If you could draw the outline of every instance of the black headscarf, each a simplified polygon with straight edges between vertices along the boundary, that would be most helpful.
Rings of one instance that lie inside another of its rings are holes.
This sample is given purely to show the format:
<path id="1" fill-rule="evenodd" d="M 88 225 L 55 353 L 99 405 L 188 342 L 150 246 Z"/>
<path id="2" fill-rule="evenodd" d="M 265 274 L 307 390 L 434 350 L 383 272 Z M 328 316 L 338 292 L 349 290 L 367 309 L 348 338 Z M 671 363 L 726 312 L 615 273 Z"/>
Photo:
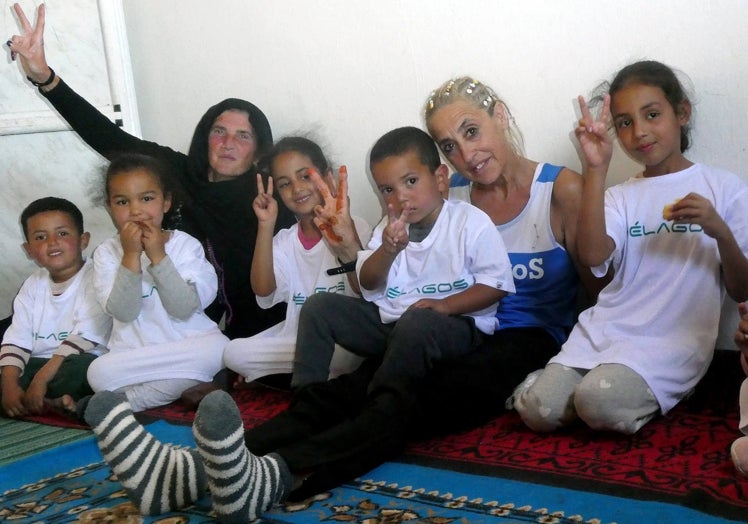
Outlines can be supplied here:
<path id="1" fill-rule="evenodd" d="M 272 146 L 273 142 L 271 127 L 264 113 L 255 105 L 242 99 L 230 98 L 222 101 L 208 109 L 196 126 L 189 150 L 188 155 L 206 177 L 210 168 L 208 160 L 208 138 L 209 132 L 214 122 L 225 110 L 236 110 L 246 112 L 249 116 L 249 121 L 253 129 L 257 145 L 255 159 L 259 158 Z"/>
<path id="2" fill-rule="evenodd" d="M 215 121 L 226 110 L 237 110 L 247 113 L 256 139 L 255 160 L 259 158 L 272 147 L 273 140 L 270 126 L 264 113 L 256 106 L 244 100 L 229 98 L 208 109 L 196 126 L 188 153 L 190 167 L 188 176 L 183 177 L 189 197 L 183 208 L 182 229 L 199 239 L 205 245 L 207 255 L 216 268 L 219 275 L 219 296 L 207 313 L 216 320 L 225 308 L 227 315 L 225 334 L 231 338 L 251 336 L 279 322 L 284 318 L 285 306 L 281 304 L 266 310 L 258 306 L 251 288 L 249 271 L 254 251 L 258 223 L 251 204 L 257 194 L 256 167 L 252 164 L 246 173 L 220 182 L 209 182 L 208 141 L 209 132 Z M 276 224 L 276 231 L 290 226 L 295 220 L 293 214 L 279 201 L 279 214 Z"/>

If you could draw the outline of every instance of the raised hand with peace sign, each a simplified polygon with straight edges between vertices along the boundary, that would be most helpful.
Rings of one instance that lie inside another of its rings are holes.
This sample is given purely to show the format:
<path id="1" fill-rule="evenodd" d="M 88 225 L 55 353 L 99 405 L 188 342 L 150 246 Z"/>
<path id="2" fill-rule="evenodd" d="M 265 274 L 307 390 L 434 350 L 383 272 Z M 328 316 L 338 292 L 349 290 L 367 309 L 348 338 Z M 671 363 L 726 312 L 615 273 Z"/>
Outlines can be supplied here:
<path id="1" fill-rule="evenodd" d="M 388 222 L 382 234 L 382 247 L 387 253 L 395 255 L 407 247 L 409 240 L 409 234 L 406 226 L 407 222 L 406 219 L 407 211 L 404 207 L 399 215 L 395 211 L 393 204 L 388 204 L 387 208 L 388 216 Z"/>
<path id="2" fill-rule="evenodd" d="M 342 262 L 349 262 L 355 260 L 357 252 L 361 249 L 361 242 L 350 214 L 348 192 L 347 170 L 346 166 L 340 166 L 339 171 L 337 186 L 332 188 L 326 183 L 315 169 L 310 169 L 310 177 L 323 198 L 323 203 L 315 207 L 314 224 L 319 228 L 324 240 L 338 259 Z"/>
<path id="3" fill-rule="evenodd" d="M 613 240 L 607 235 L 605 224 L 604 199 L 605 181 L 612 154 L 612 139 L 608 132 L 610 117 L 610 97 L 605 95 L 602 109 L 597 119 L 593 117 L 584 98 L 579 95 L 578 100 L 582 116 L 579 121 L 575 131 L 580 147 L 580 155 L 583 165 L 583 194 L 579 211 L 579 215 L 577 241 L 580 261 L 586 266 L 591 267 L 601 264 L 612 252 L 615 247 Z"/>
<path id="4" fill-rule="evenodd" d="M 32 26 L 19 4 L 15 3 L 13 7 L 21 26 L 22 34 L 12 36 L 5 44 L 10 48 L 12 61 L 19 57 L 22 68 L 30 81 L 46 90 L 54 88 L 58 81 L 53 71 L 47 64 L 44 49 L 44 32 L 46 13 L 46 8 L 44 4 L 40 5 L 37 11 L 36 24 Z"/>
<path id="5" fill-rule="evenodd" d="M 258 221 L 258 227 L 251 269 L 250 278 L 252 289 L 257 296 L 269 296 L 276 288 L 276 283 L 273 262 L 273 240 L 275 224 L 278 214 L 278 204 L 273 195 L 273 177 L 268 177 L 267 188 L 261 173 L 257 173 L 257 195 L 253 201 L 252 206 Z"/>
<path id="6" fill-rule="evenodd" d="M 253 201 L 252 206 L 259 223 L 268 223 L 272 231 L 278 215 L 278 205 L 273 195 L 274 190 L 272 177 L 268 177 L 267 186 L 266 188 L 262 175 L 257 173 L 257 195 Z"/>
<path id="7" fill-rule="evenodd" d="M 579 142 L 583 161 L 587 169 L 601 170 L 607 173 L 607 168 L 612 156 L 612 139 L 609 133 L 610 117 L 610 97 L 605 95 L 602 109 L 597 119 L 593 117 L 585 100 L 582 96 L 577 97 L 582 115 L 575 130 L 575 134 Z"/>

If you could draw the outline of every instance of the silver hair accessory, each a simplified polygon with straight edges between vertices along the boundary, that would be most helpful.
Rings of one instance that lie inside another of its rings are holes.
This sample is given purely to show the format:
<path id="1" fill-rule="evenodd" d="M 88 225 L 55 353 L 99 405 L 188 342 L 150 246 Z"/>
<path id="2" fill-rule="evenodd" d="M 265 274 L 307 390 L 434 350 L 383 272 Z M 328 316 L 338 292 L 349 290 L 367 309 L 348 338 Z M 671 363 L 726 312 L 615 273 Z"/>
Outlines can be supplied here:
<path id="1" fill-rule="evenodd" d="M 485 86 L 487 94 L 486 98 L 482 102 L 485 107 L 489 107 L 491 103 L 495 101 L 498 101 L 498 97 L 489 86 Z"/>
<path id="2" fill-rule="evenodd" d="M 432 91 L 429 97 L 427 104 L 428 110 L 433 110 L 435 105 L 434 100 L 434 99 L 436 95 L 436 91 Z"/>
<path id="3" fill-rule="evenodd" d="M 451 94 L 451 90 L 455 83 L 455 80 L 450 80 L 446 87 L 444 95 L 448 98 Z"/>

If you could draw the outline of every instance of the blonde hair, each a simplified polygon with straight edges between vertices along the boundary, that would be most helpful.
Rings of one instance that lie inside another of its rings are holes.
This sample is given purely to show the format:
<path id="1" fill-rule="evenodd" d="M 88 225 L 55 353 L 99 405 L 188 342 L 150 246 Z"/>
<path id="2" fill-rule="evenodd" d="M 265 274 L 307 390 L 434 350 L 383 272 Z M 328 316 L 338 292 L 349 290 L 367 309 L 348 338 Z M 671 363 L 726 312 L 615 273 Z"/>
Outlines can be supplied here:
<path id="1" fill-rule="evenodd" d="M 524 156 L 524 139 L 507 105 L 490 87 L 471 77 L 463 76 L 446 81 L 431 93 L 425 105 L 424 114 L 427 125 L 430 119 L 437 110 L 460 100 L 466 101 L 476 108 L 485 110 L 489 115 L 493 115 L 497 103 L 501 105 L 506 114 L 509 124 L 506 131 L 506 140 L 515 152 L 520 156 Z"/>

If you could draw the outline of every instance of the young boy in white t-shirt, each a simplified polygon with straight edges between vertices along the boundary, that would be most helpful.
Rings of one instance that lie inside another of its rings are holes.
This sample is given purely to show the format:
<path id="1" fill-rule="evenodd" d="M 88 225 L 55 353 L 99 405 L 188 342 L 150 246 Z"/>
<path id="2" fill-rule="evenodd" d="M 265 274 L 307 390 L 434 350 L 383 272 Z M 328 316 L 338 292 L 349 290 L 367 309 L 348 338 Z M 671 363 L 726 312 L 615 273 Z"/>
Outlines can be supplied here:
<path id="1" fill-rule="evenodd" d="M 111 319 L 100 307 L 94 297 L 91 282 L 91 263 L 83 258 L 83 252 L 89 244 L 90 234 L 84 231 L 82 213 L 73 203 L 61 198 L 47 197 L 31 202 L 22 213 L 20 220 L 26 240 L 22 246 L 30 258 L 41 267 L 26 279 L 14 300 L 12 323 L 5 333 L 0 346 L 0 368 L 2 388 L 2 411 L 6 416 L 15 417 L 41 413 L 45 407 L 45 399 L 60 399 L 66 394 L 76 400 L 92 393 L 86 378 L 86 371 L 92 360 L 104 351 L 111 327 Z"/>
<path id="2" fill-rule="evenodd" d="M 482 211 L 467 203 L 444 200 L 448 169 L 441 161 L 433 139 L 422 130 L 412 127 L 402 127 L 386 133 L 373 146 L 370 157 L 371 172 L 388 214 L 375 229 L 367 249 L 358 253 L 357 270 L 363 299 L 321 293 L 307 300 L 300 315 L 296 356 L 292 386 L 299 388 L 326 380 L 334 342 L 354 353 L 366 357 L 383 357 L 383 362 L 369 386 L 370 393 L 381 386 L 403 395 L 417 384 L 436 360 L 460 357 L 476 346 L 484 334 L 492 334 L 496 327 L 496 307 L 502 297 L 515 291 L 509 259 L 502 239 L 491 219 Z"/>

